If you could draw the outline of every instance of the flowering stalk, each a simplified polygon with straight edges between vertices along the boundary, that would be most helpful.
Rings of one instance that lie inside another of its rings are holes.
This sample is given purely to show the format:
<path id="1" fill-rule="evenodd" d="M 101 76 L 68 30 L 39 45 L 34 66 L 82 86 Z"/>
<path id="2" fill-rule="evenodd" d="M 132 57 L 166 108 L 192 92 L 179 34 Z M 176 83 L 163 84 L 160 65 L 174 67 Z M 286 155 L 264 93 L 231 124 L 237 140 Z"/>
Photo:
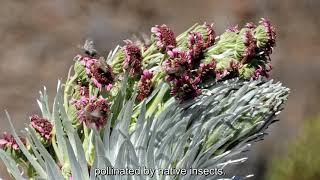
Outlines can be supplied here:
<path id="1" fill-rule="evenodd" d="M 63 92 L 59 81 L 52 112 L 49 108 L 46 90 L 42 92 L 38 102 L 43 114 L 30 116 L 30 125 L 25 133 L 28 139 L 19 138 L 11 124 L 13 136 L 5 133 L 0 142 L 0 157 L 11 168 L 11 172 L 16 179 L 22 179 L 20 170 L 13 166 L 8 154 L 26 164 L 29 178 L 37 177 L 45 179 L 84 179 L 95 178 L 92 169 L 98 169 L 101 164 L 112 166 L 151 166 L 148 162 L 153 162 L 152 168 L 166 168 L 170 167 L 183 168 L 193 166 L 197 168 L 216 168 L 224 163 L 219 160 L 211 166 L 212 158 L 219 156 L 229 159 L 243 151 L 237 146 L 249 138 L 259 135 L 262 130 L 272 122 L 272 117 L 279 113 L 281 104 L 286 100 L 289 90 L 276 83 L 266 81 L 272 68 L 270 56 L 275 45 L 275 30 L 268 20 L 262 19 L 259 26 L 249 22 L 242 28 L 235 26 L 228 29 L 221 35 L 217 37 L 213 24 L 196 24 L 178 36 L 166 25 L 157 25 L 151 28 L 151 43 L 147 44 L 140 41 L 125 40 L 123 47 L 119 46 L 105 58 L 96 51 L 91 41 L 87 41 L 83 47 L 85 53 L 75 56 L 73 69 L 70 70 Z M 47 173 L 43 170 L 50 168 Z M 148 154 L 147 159 L 143 154 Z"/>

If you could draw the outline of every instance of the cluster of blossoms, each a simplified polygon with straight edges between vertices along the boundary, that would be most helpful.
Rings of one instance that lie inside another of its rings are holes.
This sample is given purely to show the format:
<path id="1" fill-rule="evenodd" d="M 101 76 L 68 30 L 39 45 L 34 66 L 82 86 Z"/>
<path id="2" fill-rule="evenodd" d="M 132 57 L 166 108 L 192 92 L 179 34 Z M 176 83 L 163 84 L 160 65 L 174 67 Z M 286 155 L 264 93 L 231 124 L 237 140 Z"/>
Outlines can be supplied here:
<path id="1" fill-rule="evenodd" d="M 30 117 L 30 121 L 31 125 L 41 137 L 42 138 L 43 138 L 45 142 L 50 142 L 52 137 L 53 124 L 48 120 L 44 118 L 42 118 L 37 115 L 34 115 Z"/>
<path id="2" fill-rule="evenodd" d="M 20 150 L 19 146 L 13 136 L 14 135 L 12 135 L 8 133 L 4 132 L 1 139 L 0 140 L 0 148 L 6 150 L 13 150 L 17 151 Z M 26 145 L 26 139 L 22 137 L 19 137 L 23 144 Z"/>
<path id="3" fill-rule="evenodd" d="M 137 97 L 138 101 L 142 101 L 144 99 L 149 96 L 152 91 L 152 82 L 153 74 L 152 72 L 148 70 L 144 70 L 138 83 L 138 93 Z"/>
<path id="4" fill-rule="evenodd" d="M 103 87 L 108 91 L 111 89 L 113 81 L 114 81 L 114 75 L 112 71 L 112 69 L 110 65 L 107 65 L 100 60 L 93 58 L 89 56 L 83 56 L 79 55 L 75 58 L 78 59 L 80 63 L 85 69 L 85 71 L 88 77 L 91 78 L 92 81 L 95 86 L 100 89 L 101 91 Z"/>
<path id="5" fill-rule="evenodd" d="M 275 29 L 268 20 L 263 18 L 258 26 L 250 22 L 240 29 L 238 25 L 229 28 L 219 36 L 216 35 L 213 24 L 196 24 L 187 31 L 176 37 L 174 32 L 167 25 L 157 25 L 151 28 L 150 44 L 125 40 L 124 45 L 112 51 L 106 59 L 93 48 L 92 42 L 87 42 L 83 47 L 85 54 L 75 56 L 74 75 L 69 77 L 64 87 L 64 98 L 63 107 L 72 125 L 76 130 L 85 147 L 92 139 L 92 129 L 102 130 L 110 120 L 111 130 L 115 121 L 124 102 L 134 96 L 133 113 L 129 126 L 133 127 L 144 100 L 146 107 L 146 117 L 159 114 L 163 108 L 175 99 L 182 103 L 195 98 L 201 94 L 205 88 L 217 82 L 237 77 L 247 80 L 255 80 L 262 76 L 268 78 L 271 70 L 271 62 L 270 55 L 275 44 Z M 54 146 L 59 140 L 55 135 L 54 124 L 47 118 L 52 116 L 49 111 L 42 117 L 36 115 L 30 116 L 30 128 L 34 129 L 37 137 L 49 152 L 56 151 Z M 21 151 L 15 139 L 12 135 L 4 133 L 0 141 L 0 148 L 17 154 Z M 93 148 L 86 148 L 86 158 L 89 168 L 93 164 L 91 156 Z M 64 114 L 61 110 L 54 114 L 54 120 L 59 119 L 55 116 Z M 71 171 L 68 165 L 61 165 L 62 172 L 65 169 Z M 26 147 L 28 143 L 25 138 L 19 138 Z M 65 176 L 70 178 L 71 174 Z M 31 151 L 29 147 L 26 148 Z"/>
<path id="6" fill-rule="evenodd" d="M 156 26 L 151 28 L 151 32 L 152 32 L 156 40 L 156 45 L 159 50 L 159 51 L 164 52 L 173 49 L 177 44 L 175 36 L 173 32 L 170 28 L 163 24 L 164 25 L 156 25 Z"/>

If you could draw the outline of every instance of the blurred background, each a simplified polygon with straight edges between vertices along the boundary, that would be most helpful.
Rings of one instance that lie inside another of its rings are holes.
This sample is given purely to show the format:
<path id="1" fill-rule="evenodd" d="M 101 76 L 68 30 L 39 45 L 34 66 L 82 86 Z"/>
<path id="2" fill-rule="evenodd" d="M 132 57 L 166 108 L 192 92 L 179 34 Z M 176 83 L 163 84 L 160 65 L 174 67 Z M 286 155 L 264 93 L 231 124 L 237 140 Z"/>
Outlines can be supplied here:
<path id="1" fill-rule="evenodd" d="M 227 27 L 238 24 L 242 25 L 248 21 L 258 22 L 261 17 L 268 17 L 277 29 L 277 46 L 272 55 L 273 67 L 272 77 L 291 89 L 291 94 L 283 112 L 280 117 L 281 121 L 271 126 L 268 130 L 269 135 L 263 141 L 256 143 L 248 154 L 249 160 L 234 171 L 256 174 L 252 179 L 262 180 L 267 178 L 268 171 L 277 157 L 286 156 L 290 148 L 289 144 L 295 141 L 303 132 L 305 122 L 319 114 L 320 100 L 320 60 L 320 40 L 319 36 L 320 22 L 319 10 L 320 6 L 320 0 L 237 0 L 222 1 L 214 0 L 164 0 L 160 1 L 142 0 L 67 0 L 47 0 L 1 0 L 0 13 L 0 118 L 0 132 L 8 131 L 8 124 L 5 118 L 3 109 L 7 109 L 10 113 L 17 129 L 22 129 L 31 114 L 39 112 L 36 102 L 39 90 L 45 85 L 49 91 L 50 98 L 54 97 L 57 79 L 65 80 L 69 68 L 75 55 L 79 52 L 78 45 L 82 44 L 86 38 L 91 37 L 95 42 L 98 50 L 106 55 L 113 48 L 119 44 L 123 45 L 122 40 L 140 32 L 149 33 L 152 26 L 156 24 L 166 24 L 178 34 L 197 22 L 214 22 L 218 33 L 222 33 Z M 0 170 L 0 178 L 9 179 L 1 161 Z M 303 145 L 308 147 L 308 143 Z"/>

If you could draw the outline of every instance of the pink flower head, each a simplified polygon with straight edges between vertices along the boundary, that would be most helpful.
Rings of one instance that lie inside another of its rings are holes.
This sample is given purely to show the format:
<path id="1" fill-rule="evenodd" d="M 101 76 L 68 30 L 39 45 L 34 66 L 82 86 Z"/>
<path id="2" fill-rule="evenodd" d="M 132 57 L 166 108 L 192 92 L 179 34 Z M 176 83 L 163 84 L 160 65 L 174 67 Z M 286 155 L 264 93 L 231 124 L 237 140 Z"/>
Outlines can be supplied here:
<path id="1" fill-rule="evenodd" d="M 138 95 L 137 97 L 138 101 L 142 101 L 144 99 L 148 96 L 149 96 L 152 90 L 152 81 L 151 81 L 153 77 L 153 73 L 152 72 L 148 70 L 144 70 L 139 82 L 138 83 Z"/>
<path id="2" fill-rule="evenodd" d="M 84 123 L 87 127 L 92 128 L 97 128 L 98 130 L 105 126 L 107 122 L 108 115 L 110 111 L 110 103 L 105 99 L 101 97 L 98 98 L 94 97 L 81 97 L 79 101 L 77 102 L 76 103 L 76 107 L 78 111 L 77 113 L 79 121 L 82 123 Z"/>
<path id="3" fill-rule="evenodd" d="M 229 27 L 226 31 L 228 32 L 232 32 L 239 33 L 239 29 L 238 25 L 233 26 Z"/>
<path id="4" fill-rule="evenodd" d="M 114 80 L 114 75 L 112 71 L 112 68 L 108 65 L 105 66 L 100 64 L 101 63 L 96 63 L 92 65 L 90 71 L 90 75 L 93 82 L 99 89 L 100 90 L 102 90 L 102 87 L 106 87 L 105 88 L 108 92 L 112 88 L 112 84 Z"/>
<path id="5" fill-rule="evenodd" d="M 5 150 L 9 149 L 18 150 L 20 149 L 19 146 L 16 141 L 12 135 L 5 132 L 4 132 L 1 139 L 0 140 L 0 148 Z M 21 137 L 19 137 L 23 144 L 26 145 L 26 139 Z"/>
<path id="6" fill-rule="evenodd" d="M 199 88 L 200 78 L 198 77 L 192 77 L 186 73 L 182 75 L 181 76 L 174 79 L 170 82 L 171 86 L 170 94 L 180 101 L 183 101 L 195 98 L 196 97 L 201 94 L 201 89 Z"/>
<path id="7" fill-rule="evenodd" d="M 162 26 L 156 25 L 156 26 L 151 28 L 151 31 L 155 37 L 156 41 L 156 44 L 159 50 L 159 51 L 164 52 L 162 51 L 167 51 L 176 47 L 176 41 L 175 36 L 173 32 L 170 28 L 163 24 L 164 25 L 160 25 Z"/>
<path id="8" fill-rule="evenodd" d="M 34 115 L 30 117 L 31 125 L 36 131 L 36 132 L 40 134 L 41 137 L 48 141 L 50 141 L 52 137 L 52 133 L 53 125 L 50 121 L 44 118 L 40 118 L 38 115 Z"/>
<path id="9" fill-rule="evenodd" d="M 211 46 L 215 43 L 216 34 L 214 29 L 214 25 L 212 24 L 210 24 L 204 23 L 205 27 L 206 25 L 207 30 L 207 34 L 208 36 L 204 46 L 205 48 L 205 49 Z"/>
<path id="10" fill-rule="evenodd" d="M 114 78 L 114 75 L 110 66 L 106 64 L 102 64 L 99 60 L 89 57 L 85 56 L 86 57 L 80 56 L 78 58 L 81 64 L 85 67 L 86 73 L 91 79 L 94 85 L 100 89 L 98 90 L 102 90 L 103 86 L 108 91 L 111 89 Z"/>
<path id="11" fill-rule="evenodd" d="M 266 64 L 265 67 L 263 67 L 259 65 L 257 69 L 256 69 L 252 78 L 254 80 L 258 79 L 259 77 L 260 76 L 268 78 L 271 76 L 269 74 L 272 69 L 272 68 L 271 64 Z"/>
<path id="12" fill-rule="evenodd" d="M 200 64 L 199 69 L 197 71 L 197 76 L 200 78 L 201 82 L 207 81 L 206 80 L 211 78 L 215 78 L 216 73 L 215 75 L 216 62 L 214 60 L 209 63 L 207 64 Z"/>
<path id="13" fill-rule="evenodd" d="M 206 45 L 205 44 L 202 33 L 197 32 L 191 32 L 193 33 L 189 33 L 188 40 L 188 45 L 189 49 L 188 53 L 189 57 L 189 60 L 191 64 L 198 60 L 202 58 L 203 54 L 203 50 L 204 50 Z"/>
<path id="14" fill-rule="evenodd" d="M 242 63 L 244 64 L 245 63 L 252 59 L 255 55 L 256 50 L 257 46 L 257 44 L 256 46 L 257 41 L 254 36 L 251 30 L 246 30 L 248 31 L 245 31 L 243 39 L 244 39 L 245 50 L 244 51 Z"/>
<path id="15" fill-rule="evenodd" d="M 142 70 L 141 71 L 141 66 L 142 56 L 140 48 L 135 44 L 130 41 L 126 41 L 127 44 L 124 46 L 125 58 L 123 66 L 124 69 L 129 71 L 129 75 L 132 76 L 140 75 Z"/>
<path id="16" fill-rule="evenodd" d="M 266 49 L 268 54 L 271 54 L 272 52 L 272 47 L 274 47 L 276 43 L 276 34 L 275 29 L 271 24 L 269 20 L 264 18 L 261 18 L 261 21 L 259 22 L 263 27 L 264 25 L 265 31 L 267 34 L 268 41 L 267 43 L 267 47 Z"/>
<path id="17" fill-rule="evenodd" d="M 239 70 L 240 66 L 239 62 L 236 60 L 231 60 L 228 67 L 224 69 L 218 70 L 216 70 L 216 80 L 218 80 L 218 81 L 223 79 L 224 78 L 232 78 L 238 75 Z"/>
<path id="18" fill-rule="evenodd" d="M 248 22 L 250 23 L 246 23 L 245 28 L 251 29 L 252 30 L 256 28 L 257 26 L 252 22 Z"/>
<path id="19" fill-rule="evenodd" d="M 169 56 L 170 58 L 164 62 L 164 68 L 165 72 L 169 75 L 176 75 L 178 76 L 186 70 L 190 68 L 189 59 L 188 55 L 186 52 L 178 50 L 179 49 L 173 49 L 172 51 L 168 51 Z"/>

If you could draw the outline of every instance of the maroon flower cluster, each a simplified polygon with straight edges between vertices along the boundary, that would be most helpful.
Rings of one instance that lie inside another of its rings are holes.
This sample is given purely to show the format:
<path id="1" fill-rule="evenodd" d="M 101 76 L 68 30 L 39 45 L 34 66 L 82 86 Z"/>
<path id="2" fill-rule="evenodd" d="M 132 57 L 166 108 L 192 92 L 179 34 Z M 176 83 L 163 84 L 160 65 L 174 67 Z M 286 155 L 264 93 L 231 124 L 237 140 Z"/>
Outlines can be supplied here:
<path id="1" fill-rule="evenodd" d="M 175 48 L 171 51 L 168 51 L 169 59 L 167 59 L 164 63 L 164 69 L 167 75 L 168 75 L 166 79 L 168 80 L 166 81 L 170 81 L 175 78 L 178 77 L 185 72 L 191 68 L 191 64 L 190 57 L 187 52 L 183 51 L 179 51 L 181 50 Z"/>
<path id="2" fill-rule="evenodd" d="M 224 78 L 233 78 L 237 76 L 238 76 L 238 75 L 240 64 L 237 60 L 231 60 L 228 67 L 222 70 L 221 69 L 217 70 L 216 71 L 216 80 L 218 80 L 218 81 L 223 79 Z"/>
<path id="3" fill-rule="evenodd" d="M 166 81 L 171 85 L 171 89 L 170 94 L 174 96 L 179 100 L 184 101 L 197 96 L 201 93 L 201 91 L 199 87 L 200 79 L 196 74 L 192 74 L 191 67 L 192 69 L 192 65 L 190 62 L 190 56 L 188 56 L 187 52 L 181 51 L 177 49 L 173 49 L 173 50 L 168 52 L 168 54 L 170 58 L 164 62 L 164 69 L 167 75 L 166 77 Z"/>
<path id="4" fill-rule="evenodd" d="M 164 52 L 173 49 L 177 44 L 174 33 L 173 32 L 170 28 L 163 24 L 164 25 L 160 25 L 162 26 L 156 25 L 156 26 L 151 28 L 151 31 L 155 37 L 156 40 L 156 44 L 159 50 L 159 51 Z"/>
<path id="5" fill-rule="evenodd" d="M 248 29 L 244 34 L 244 42 L 245 48 L 243 56 L 243 59 L 241 61 L 242 64 L 244 64 L 251 60 L 256 54 L 257 42 L 257 41 L 254 36 L 252 30 Z"/>
<path id="6" fill-rule="evenodd" d="M 30 121 L 31 125 L 36 131 L 36 132 L 40 134 L 41 137 L 48 141 L 50 141 L 52 137 L 52 133 L 53 125 L 50 121 L 44 118 L 40 118 L 38 115 L 34 115 L 30 117 Z"/>
<path id="7" fill-rule="evenodd" d="M 272 68 L 271 64 L 266 64 L 265 67 L 263 67 L 259 65 L 257 69 L 256 69 L 252 78 L 254 80 L 258 79 L 260 75 L 261 76 L 264 77 L 269 78 L 270 75 L 269 74 L 272 69 Z"/>
<path id="8" fill-rule="evenodd" d="M 85 67 L 87 75 L 91 78 L 94 85 L 101 90 L 102 90 L 102 87 L 106 87 L 104 88 L 108 91 L 112 88 L 112 84 L 114 80 L 114 75 L 112 71 L 112 69 L 109 65 L 101 63 L 99 60 L 93 58 L 87 57 L 83 57 L 81 56 L 77 59 L 80 59 L 80 63 Z"/>
<path id="9" fill-rule="evenodd" d="M 138 101 L 142 101 L 144 99 L 148 96 L 149 96 L 152 91 L 152 81 L 151 81 L 153 77 L 153 73 L 151 71 L 145 70 L 144 70 L 142 75 L 141 76 L 140 81 L 138 83 L 138 92 L 137 99 Z"/>
<path id="10" fill-rule="evenodd" d="M 214 28 L 214 25 L 213 24 L 209 24 L 205 23 L 204 25 L 205 25 L 207 30 L 207 34 L 208 36 L 204 46 L 205 48 L 205 49 L 213 45 L 214 45 L 215 41 L 216 35 Z"/>
<path id="11" fill-rule="evenodd" d="M 74 101 L 75 106 L 78 111 L 77 114 L 78 118 L 81 123 L 85 123 L 86 126 L 90 128 L 97 128 L 98 130 L 105 126 L 107 122 L 108 115 L 110 111 L 110 104 L 107 99 L 105 99 L 101 97 L 97 98 L 98 97 L 92 97 L 80 96 L 82 97 L 78 100 Z"/>
<path id="12" fill-rule="evenodd" d="M 20 149 L 19 146 L 16 141 L 12 135 L 5 132 L 4 132 L 1 139 L 0 140 L 0 148 L 5 150 L 9 149 L 18 150 Z M 21 137 L 19 137 L 23 144 L 26 145 L 26 139 Z"/>
<path id="13" fill-rule="evenodd" d="M 233 26 L 229 27 L 226 31 L 228 32 L 232 32 L 239 33 L 239 29 L 238 25 Z"/>
<path id="14" fill-rule="evenodd" d="M 199 88 L 200 78 L 195 76 L 191 76 L 191 74 L 185 73 L 178 78 L 174 78 L 170 83 L 172 85 L 170 93 L 170 95 L 174 96 L 179 100 L 183 101 L 194 98 L 201 94 L 201 89 Z"/>
<path id="15" fill-rule="evenodd" d="M 200 78 L 201 82 L 204 82 L 209 79 L 212 78 L 216 77 L 216 73 L 215 71 L 216 67 L 216 63 L 213 59 L 210 63 L 205 64 L 203 63 L 202 65 L 201 63 L 197 72 L 198 77 Z"/>
<path id="16" fill-rule="evenodd" d="M 192 65 L 196 65 L 201 60 L 203 56 L 203 52 L 206 48 L 206 47 L 202 34 L 198 32 L 191 32 L 193 33 L 189 33 L 188 40 L 188 46 L 189 50 L 187 52 L 189 57 L 189 61 Z"/>
<path id="17" fill-rule="evenodd" d="M 247 28 L 251 30 L 255 29 L 257 26 L 252 22 L 248 22 L 250 23 L 246 23 L 245 28 Z"/>
<path id="18" fill-rule="evenodd" d="M 267 34 L 268 40 L 266 50 L 267 53 L 270 54 L 272 53 L 272 47 L 274 47 L 276 42 L 276 35 L 275 28 L 271 25 L 270 21 L 264 18 L 263 17 L 259 23 L 264 26 L 265 30 Z"/>
<path id="19" fill-rule="evenodd" d="M 123 67 L 125 70 L 129 71 L 129 75 L 132 76 L 140 75 L 142 70 L 141 71 L 141 66 L 142 56 L 140 48 L 137 45 L 130 41 L 126 41 L 127 44 L 124 46 L 125 58 L 124 62 Z"/>

